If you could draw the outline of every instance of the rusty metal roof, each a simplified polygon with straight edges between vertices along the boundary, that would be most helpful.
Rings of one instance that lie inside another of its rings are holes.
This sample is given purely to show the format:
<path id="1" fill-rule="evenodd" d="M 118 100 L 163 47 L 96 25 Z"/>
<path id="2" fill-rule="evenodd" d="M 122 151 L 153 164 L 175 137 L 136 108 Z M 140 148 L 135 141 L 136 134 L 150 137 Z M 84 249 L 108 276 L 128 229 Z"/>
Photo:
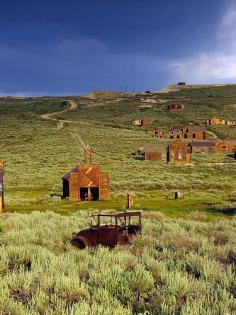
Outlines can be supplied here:
<path id="1" fill-rule="evenodd" d="M 78 170 L 78 166 L 75 166 L 75 167 L 71 169 L 71 171 L 66 174 L 61 178 L 67 180 L 68 180 L 71 173 L 76 173 Z"/>
<path id="2" fill-rule="evenodd" d="M 188 144 L 191 145 L 193 147 L 213 147 L 215 146 L 215 142 L 213 141 L 193 141 Z"/>
<path id="3" fill-rule="evenodd" d="M 217 142 L 217 144 L 221 142 L 223 142 L 227 144 L 229 144 L 236 145 L 236 140 L 231 140 L 227 139 L 229 140 L 221 140 Z"/>
<path id="4" fill-rule="evenodd" d="M 191 126 L 187 126 L 188 132 L 206 132 L 206 128 L 205 127 Z"/>

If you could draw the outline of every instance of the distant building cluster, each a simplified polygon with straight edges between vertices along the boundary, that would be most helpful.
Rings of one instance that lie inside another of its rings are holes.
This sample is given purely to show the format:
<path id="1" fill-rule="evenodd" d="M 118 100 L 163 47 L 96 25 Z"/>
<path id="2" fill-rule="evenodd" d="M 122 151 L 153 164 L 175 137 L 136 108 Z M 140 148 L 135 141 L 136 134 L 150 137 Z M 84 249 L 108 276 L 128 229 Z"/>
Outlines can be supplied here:
<path id="1" fill-rule="evenodd" d="M 150 136 L 158 138 L 180 139 L 202 139 L 200 140 L 206 139 L 206 128 L 204 127 L 200 127 L 189 125 L 187 126 L 174 126 L 172 129 L 168 130 L 150 130 L 146 133 Z"/>
<path id="2" fill-rule="evenodd" d="M 233 121 L 221 119 L 213 117 L 213 118 L 208 119 L 207 121 L 207 125 L 209 126 L 214 125 L 218 125 L 231 126 L 236 125 L 236 121 Z"/>
<path id="3" fill-rule="evenodd" d="M 167 146 L 165 147 L 149 147 L 139 148 L 137 153 L 137 157 L 141 159 L 154 161 L 171 162 L 186 163 L 190 162 L 191 158 L 191 154 L 189 149 L 187 145 L 183 142 L 180 140 L 175 140 Z"/>

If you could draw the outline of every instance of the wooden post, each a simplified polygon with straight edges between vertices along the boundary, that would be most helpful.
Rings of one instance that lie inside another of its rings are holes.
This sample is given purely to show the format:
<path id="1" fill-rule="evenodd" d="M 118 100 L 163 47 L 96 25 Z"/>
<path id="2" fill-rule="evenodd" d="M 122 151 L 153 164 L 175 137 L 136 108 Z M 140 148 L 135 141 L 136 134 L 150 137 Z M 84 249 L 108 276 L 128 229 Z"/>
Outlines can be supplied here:
<path id="1" fill-rule="evenodd" d="M 3 180 L 4 174 L 4 161 L 0 160 L 0 212 L 1 214 L 4 210 L 4 178 Z"/>
<path id="2" fill-rule="evenodd" d="M 92 200 L 91 187 L 88 187 L 88 201 L 91 201 Z"/>
<path id="3" fill-rule="evenodd" d="M 129 194 L 127 194 L 127 208 L 129 209 L 133 207 L 134 205 L 134 198 Z"/>

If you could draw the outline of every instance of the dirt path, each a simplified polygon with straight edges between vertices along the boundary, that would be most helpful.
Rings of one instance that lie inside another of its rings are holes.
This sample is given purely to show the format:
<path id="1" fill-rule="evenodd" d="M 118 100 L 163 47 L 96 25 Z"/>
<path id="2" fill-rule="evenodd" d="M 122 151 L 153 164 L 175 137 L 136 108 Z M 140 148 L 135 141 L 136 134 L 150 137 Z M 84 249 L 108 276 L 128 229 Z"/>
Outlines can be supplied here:
<path id="1" fill-rule="evenodd" d="M 72 123 L 90 125 L 95 125 L 92 123 L 81 121 L 69 120 L 57 118 L 55 117 L 59 115 L 75 109 L 78 108 L 78 104 L 75 101 L 71 100 L 66 100 L 67 103 L 68 101 L 69 106 L 68 108 L 61 111 L 54 112 L 40 115 L 41 118 L 46 120 L 57 121 L 58 123 L 57 129 L 59 130 L 63 128 L 65 122 L 66 123 Z"/>
<path id="2" fill-rule="evenodd" d="M 84 149 L 86 145 L 85 144 L 84 140 L 82 138 L 78 133 L 74 132 L 69 132 L 69 133 L 75 141 L 77 143 L 80 145 L 81 149 Z"/>
<path id="3" fill-rule="evenodd" d="M 76 103 L 72 100 L 67 100 L 65 101 L 69 104 L 69 108 L 65 109 L 61 111 L 55 112 L 44 114 L 41 115 L 41 118 L 44 119 L 51 120 L 55 120 L 54 117 L 56 116 L 75 109 L 78 107 L 77 103 Z"/>
<path id="4" fill-rule="evenodd" d="M 218 138 L 216 134 L 211 131 L 208 131 L 207 129 L 207 133 L 213 136 L 214 139 L 219 140 L 221 139 L 219 138 Z"/>

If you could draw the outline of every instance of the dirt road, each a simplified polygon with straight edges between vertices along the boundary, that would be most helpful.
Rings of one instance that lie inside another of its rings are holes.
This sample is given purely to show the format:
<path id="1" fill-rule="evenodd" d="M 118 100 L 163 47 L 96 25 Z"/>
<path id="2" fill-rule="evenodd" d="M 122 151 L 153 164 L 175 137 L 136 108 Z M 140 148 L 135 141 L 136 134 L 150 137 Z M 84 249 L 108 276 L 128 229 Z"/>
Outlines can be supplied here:
<path id="1" fill-rule="evenodd" d="M 75 109 L 78 107 L 77 103 L 76 103 L 72 100 L 66 100 L 67 103 L 68 101 L 69 106 L 70 107 L 61 111 L 55 112 L 44 114 L 41 115 L 41 118 L 44 119 L 50 120 L 54 120 L 54 119 L 56 116 Z"/>

